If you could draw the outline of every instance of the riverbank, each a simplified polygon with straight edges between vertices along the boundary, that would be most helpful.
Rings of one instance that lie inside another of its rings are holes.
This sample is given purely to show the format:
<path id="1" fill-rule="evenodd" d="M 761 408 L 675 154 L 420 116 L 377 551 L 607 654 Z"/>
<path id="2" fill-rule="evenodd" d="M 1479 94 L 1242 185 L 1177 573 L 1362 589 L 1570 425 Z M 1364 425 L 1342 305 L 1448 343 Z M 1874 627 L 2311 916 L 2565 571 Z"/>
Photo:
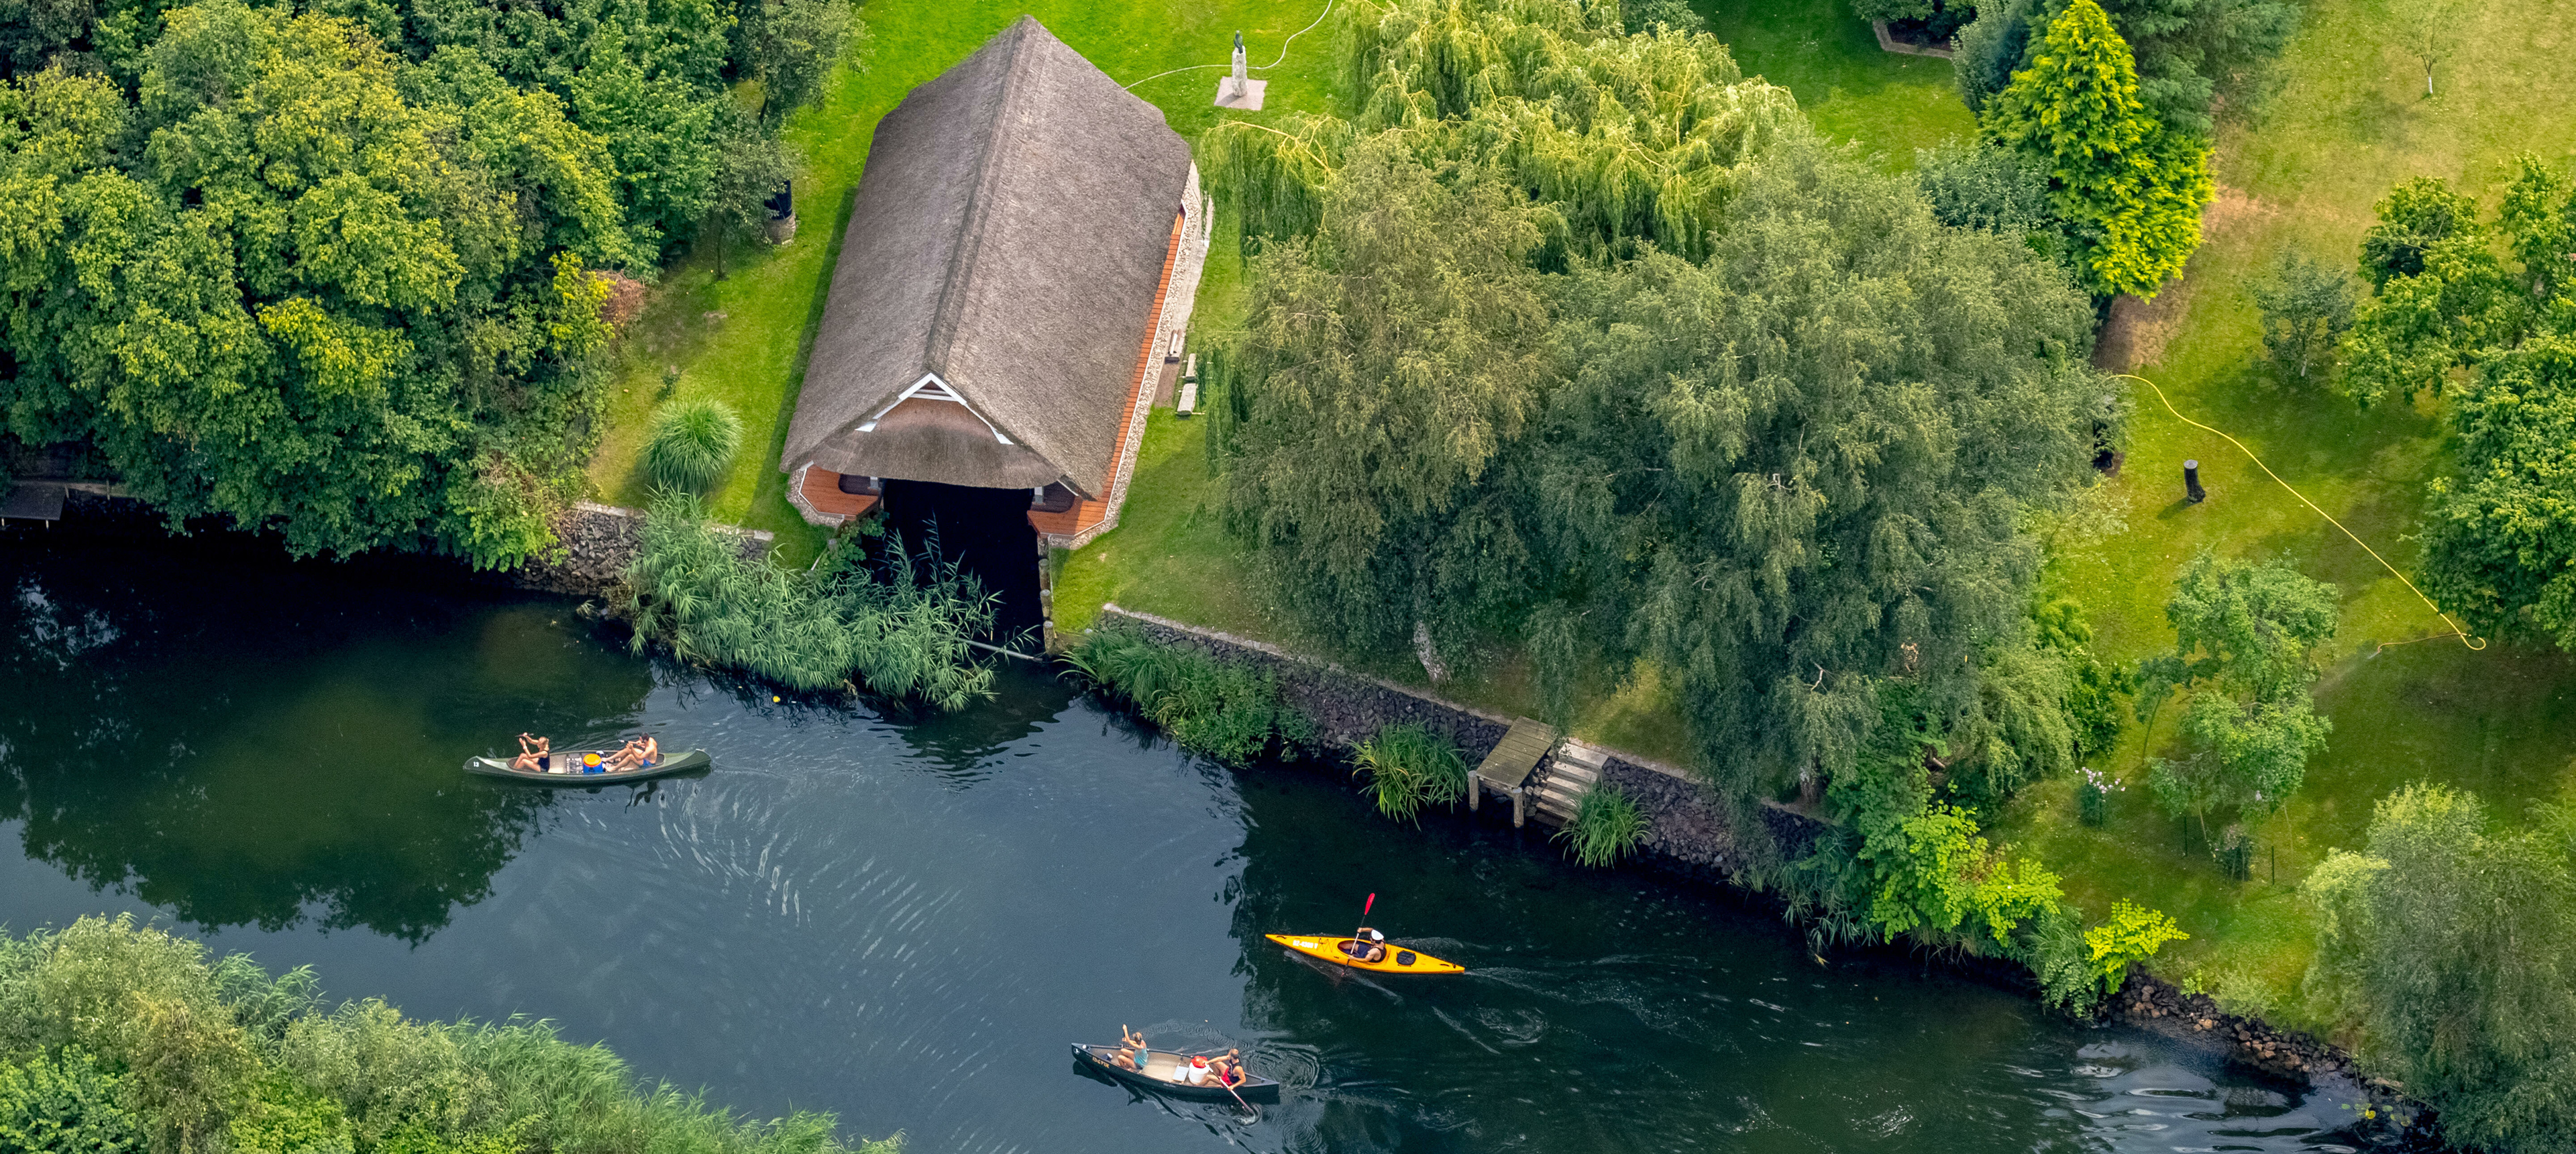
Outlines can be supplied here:
<path id="1" fill-rule="evenodd" d="M 428 578 L 584 597 L 603 596 L 615 588 L 640 549 L 645 511 L 581 501 L 564 510 L 552 523 L 561 550 L 553 558 L 538 557 L 513 570 L 473 571 L 459 559 L 426 554 L 376 553 L 341 561 L 371 571 L 417 573 Z M 85 539 L 149 544 L 173 539 L 166 519 L 152 506 L 106 483 L 70 486 L 55 520 L 0 523 L 0 541 L 14 535 L 28 541 Z M 225 521 L 188 526 L 186 537 L 197 542 L 220 542 L 220 550 L 254 558 L 273 556 L 283 552 L 272 535 L 240 532 Z M 768 531 L 723 525 L 714 527 L 737 538 L 743 558 L 757 561 L 773 552 L 777 537 Z"/>
<path id="2" fill-rule="evenodd" d="M 1238 636 L 1120 607 L 1113 602 L 1100 607 L 1100 625 L 1135 628 L 1161 643 L 1192 645 L 1275 678 L 1281 702 L 1305 715 L 1316 739 L 1344 753 L 1389 725 L 1418 725 L 1453 742 L 1472 766 L 1492 751 L 1515 719 Z M 2330 1081 L 2345 1084 L 2372 1104 L 2376 1133 L 2391 1140 L 2427 1137 L 2421 1128 L 2430 1111 L 2404 1097 L 2400 1086 L 2365 1073 L 2350 1051 L 2303 1031 L 2278 1027 L 2257 1016 L 2231 1012 L 2207 992 L 2189 990 L 2135 968 L 2104 1009 L 2102 1021 L 2116 1021 L 2196 1045 L 2265 1077 L 2312 1087 Z M 1680 769 L 1614 750 L 1605 750 L 1600 777 L 1635 800 L 1648 822 L 1634 865 L 1687 886 L 1715 889 L 1733 902 L 1771 913 L 1783 912 L 1780 895 L 1743 875 L 1730 823 L 1706 788 Z M 2032 996 L 2037 983 L 2018 965 L 1990 958 L 1936 953 L 1920 960 Z M 1819 819 L 1767 802 L 1761 818 L 1785 855 L 1795 857 L 1824 828 Z M 1532 790 L 1563 765 L 1567 746 L 1554 745 L 1533 774 Z M 1887 943 L 1858 952 L 1875 957 L 1915 957 L 1917 952 Z M 1533 821 L 1549 826 L 1548 814 L 1533 811 Z"/>
<path id="3" fill-rule="evenodd" d="M 1937 1148 L 1971 1154 L 2166 1143 L 2277 1152 L 2347 1145 L 2352 1094 L 2262 1078 L 2198 1044 L 2126 1027 L 2082 1029 L 2011 993 L 1900 954 L 1838 955 L 1824 968 L 1758 903 L 1634 870 L 1582 870 L 1500 814 L 1426 813 L 1420 829 L 1387 825 L 1339 768 L 1223 770 L 1183 753 L 1057 680 L 1006 665 L 998 698 L 956 714 L 911 713 L 869 700 L 795 698 L 626 650 L 551 596 L 445 582 L 453 570 L 243 559 L 204 539 L 147 547 L 0 548 L 0 918 L 16 932 L 124 910 L 280 972 L 309 963 L 341 994 L 378 994 L 415 1019 L 547 1017 L 571 1043 L 604 1042 L 635 1068 L 763 1120 L 803 1108 L 838 1113 L 848 1134 L 908 1133 L 907 1148 L 1187 1154 L 1385 1149 L 1444 1154 L 1521 1149 L 1679 1154 L 1741 1137 L 1838 1149 Z M 1076 1074 L 1063 1043 L 1111 1038 L 1124 1022 L 1171 1049 L 1239 1048 L 1291 1092 L 1259 1115 L 1147 1103 Z M 457 763 L 524 728 L 582 741 L 641 731 L 717 759 L 705 778 L 552 792 L 461 776 Z M 1318 971 L 1260 936 L 1348 925 L 1375 891 L 1372 925 L 1471 970 L 1457 980 L 1407 985 Z"/>

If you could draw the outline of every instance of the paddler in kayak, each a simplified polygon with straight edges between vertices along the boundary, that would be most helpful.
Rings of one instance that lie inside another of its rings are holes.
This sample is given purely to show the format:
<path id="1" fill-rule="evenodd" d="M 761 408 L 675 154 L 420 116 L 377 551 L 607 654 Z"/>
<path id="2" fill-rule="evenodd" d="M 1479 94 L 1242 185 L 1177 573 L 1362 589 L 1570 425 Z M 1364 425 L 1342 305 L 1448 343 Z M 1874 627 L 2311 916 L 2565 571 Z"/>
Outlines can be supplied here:
<path id="1" fill-rule="evenodd" d="M 1359 927 L 1356 937 L 1341 944 L 1339 948 L 1355 960 L 1364 963 L 1375 963 L 1383 960 L 1386 955 L 1386 937 L 1381 933 L 1369 927 Z"/>

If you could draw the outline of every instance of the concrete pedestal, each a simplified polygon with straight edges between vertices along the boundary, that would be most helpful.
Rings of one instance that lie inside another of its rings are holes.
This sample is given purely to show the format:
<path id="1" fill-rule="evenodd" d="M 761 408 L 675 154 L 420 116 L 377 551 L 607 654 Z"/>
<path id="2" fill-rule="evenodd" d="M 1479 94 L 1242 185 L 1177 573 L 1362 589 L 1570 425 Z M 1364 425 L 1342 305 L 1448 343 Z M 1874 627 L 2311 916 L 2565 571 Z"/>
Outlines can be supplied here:
<path id="1" fill-rule="evenodd" d="M 1241 91 L 1237 93 L 1233 77 L 1219 78 L 1214 103 L 1215 107 L 1247 111 L 1256 111 L 1262 109 L 1267 81 L 1258 79 L 1248 79 L 1243 82 Z"/>

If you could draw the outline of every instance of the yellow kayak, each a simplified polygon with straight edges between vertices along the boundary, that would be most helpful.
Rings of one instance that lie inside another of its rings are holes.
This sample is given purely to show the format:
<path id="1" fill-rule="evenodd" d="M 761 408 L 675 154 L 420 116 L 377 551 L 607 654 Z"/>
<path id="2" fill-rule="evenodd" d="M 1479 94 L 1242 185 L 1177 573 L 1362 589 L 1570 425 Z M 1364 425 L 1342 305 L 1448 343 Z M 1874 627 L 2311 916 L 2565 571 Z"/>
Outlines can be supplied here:
<path id="1" fill-rule="evenodd" d="M 1390 945 L 1388 954 L 1377 962 L 1359 962 L 1341 948 L 1356 939 L 1345 936 L 1311 936 L 1268 934 L 1267 939 L 1298 953 L 1357 970 L 1398 974 L 1453 974 L 1465 972 L 1465 967 L 1412 950 Z"/>

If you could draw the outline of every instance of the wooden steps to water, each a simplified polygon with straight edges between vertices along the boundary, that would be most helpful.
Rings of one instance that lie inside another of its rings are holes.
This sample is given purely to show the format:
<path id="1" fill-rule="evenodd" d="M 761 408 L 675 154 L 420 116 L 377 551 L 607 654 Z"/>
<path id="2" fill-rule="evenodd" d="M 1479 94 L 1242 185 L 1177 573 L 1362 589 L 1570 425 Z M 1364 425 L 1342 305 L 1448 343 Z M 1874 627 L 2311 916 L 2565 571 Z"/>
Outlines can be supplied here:
<path id="1" fill-rule="evenodd" d="M 1558 748 L 1553 759 L 1540 775 L 1532 793 L 1533 800 L 1541 813 L 1560 826 L 1571 822 L 1583 796 L 1600 777 L 1608 756 L 1605 750 L 1568 738 Z"/>

